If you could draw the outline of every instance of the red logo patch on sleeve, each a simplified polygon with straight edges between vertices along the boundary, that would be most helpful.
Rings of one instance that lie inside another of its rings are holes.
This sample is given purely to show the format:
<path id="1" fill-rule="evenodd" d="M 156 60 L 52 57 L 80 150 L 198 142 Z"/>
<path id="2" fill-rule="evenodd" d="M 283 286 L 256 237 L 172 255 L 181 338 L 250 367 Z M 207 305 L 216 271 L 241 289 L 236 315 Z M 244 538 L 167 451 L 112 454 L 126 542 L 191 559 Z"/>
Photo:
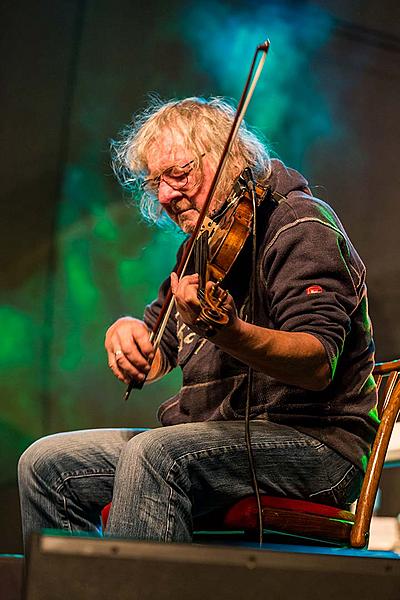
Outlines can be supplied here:
<path id="1" fill-rule="evenodd" d="M 321 286 L 317 285 L 315 285 L 308 287 L 306 290 L 306 294 L 309 295 L 323 292 L 323 288 Z"/>

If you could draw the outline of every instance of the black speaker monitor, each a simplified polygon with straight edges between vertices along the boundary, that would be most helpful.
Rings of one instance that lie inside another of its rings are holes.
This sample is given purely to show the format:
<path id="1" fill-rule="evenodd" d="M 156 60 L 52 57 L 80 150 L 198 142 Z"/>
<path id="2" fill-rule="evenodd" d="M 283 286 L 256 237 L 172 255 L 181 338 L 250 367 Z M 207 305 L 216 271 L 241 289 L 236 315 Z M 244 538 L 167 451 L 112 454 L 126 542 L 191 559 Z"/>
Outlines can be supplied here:
<path id="1" fill-rule="evenodd" d="M 293 600 L 353 600 L 400 599 L 400 560 L 393 558 L 372 558 L 367 555 L 354 557 L 345 555 L 272 551 L 249 548 L 154 543 L 107 539 L 42 535 L 33 538 L 28 564 L 28 573 L 25 600 L 206 600 L 210 599 L 227 600 Z"/>

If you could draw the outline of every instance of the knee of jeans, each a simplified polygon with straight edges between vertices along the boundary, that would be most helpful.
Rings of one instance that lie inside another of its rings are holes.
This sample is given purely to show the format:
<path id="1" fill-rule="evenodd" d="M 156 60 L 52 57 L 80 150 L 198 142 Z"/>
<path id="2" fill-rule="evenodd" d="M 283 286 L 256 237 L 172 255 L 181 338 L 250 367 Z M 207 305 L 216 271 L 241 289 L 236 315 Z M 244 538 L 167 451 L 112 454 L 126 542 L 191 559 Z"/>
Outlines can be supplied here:
<path id="1" fill-rule="evenodd" d="M 159 472 L 168 471 L 175 461 L 175 458 L 172 444 L 168 443 L 168 436 L 165 436 L 165 432 L 164 428 L 149 430 L 145 431 L 132 438 L 127 444 L 122 454 L 130 455 L 132 461 L 139 461 L 150 465 Z"/>
<path id="2" fill-rule="evenodd" d="M 51 467 L 51 464 L 56 462 L 56 455 L 59 454 L 60 444 L 54 440 L 54 436 L 47 436 L 36 441 L 23 452 L 18 462 L 18 479 L 20 486 L 36 477 L 37 474 L 46 479 L 46 472 L 48 473 Z"/>

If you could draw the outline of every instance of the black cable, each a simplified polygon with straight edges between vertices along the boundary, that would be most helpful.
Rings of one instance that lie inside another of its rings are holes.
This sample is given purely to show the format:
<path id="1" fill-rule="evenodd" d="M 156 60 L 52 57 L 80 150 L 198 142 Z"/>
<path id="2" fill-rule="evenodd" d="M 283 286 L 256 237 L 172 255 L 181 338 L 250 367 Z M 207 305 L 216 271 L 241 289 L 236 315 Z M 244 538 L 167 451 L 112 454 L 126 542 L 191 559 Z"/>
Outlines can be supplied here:
<path id="1" fill-rule="evenodd" d="M 258 536 L 259 546 L 261 547 L 263 543 L 263 518 L 260 494 L 256 471 L 254 456 L 251 443 L 250 420 L 251 395 L 253 387 L 253 369 L 249 365 L 248 370 L 248 376 L 245 413 L 245 440 L 252 483 L 252 487 L 256 498 L 257 508 Z M 257 247 L 256 224 L 256 209 L 257 207 L 254 183 L 251 179 L 248 183 L 248 187 L 251 193 L 253 206 L 252 239 L 252 255 L 251 259 L 252 263 L 251 278 L 249 293 L 249 320 L 252 325 L 255 321 L 255 294 L 256 272 Z"/>

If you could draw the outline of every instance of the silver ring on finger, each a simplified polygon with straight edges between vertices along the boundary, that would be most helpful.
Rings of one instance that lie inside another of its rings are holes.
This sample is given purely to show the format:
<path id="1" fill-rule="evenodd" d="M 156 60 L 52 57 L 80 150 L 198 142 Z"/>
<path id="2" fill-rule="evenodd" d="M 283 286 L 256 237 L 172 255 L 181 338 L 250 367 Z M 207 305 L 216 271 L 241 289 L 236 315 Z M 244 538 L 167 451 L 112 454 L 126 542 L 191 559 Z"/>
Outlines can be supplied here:
<path id="1" fill-rule="evenodd" d="M 114 353 L 114 355 L 116 359 L 117 361 L 118 359 L 118 358 L 124 354 L 122 350 L 121 349 L 117 349 Z"/>

